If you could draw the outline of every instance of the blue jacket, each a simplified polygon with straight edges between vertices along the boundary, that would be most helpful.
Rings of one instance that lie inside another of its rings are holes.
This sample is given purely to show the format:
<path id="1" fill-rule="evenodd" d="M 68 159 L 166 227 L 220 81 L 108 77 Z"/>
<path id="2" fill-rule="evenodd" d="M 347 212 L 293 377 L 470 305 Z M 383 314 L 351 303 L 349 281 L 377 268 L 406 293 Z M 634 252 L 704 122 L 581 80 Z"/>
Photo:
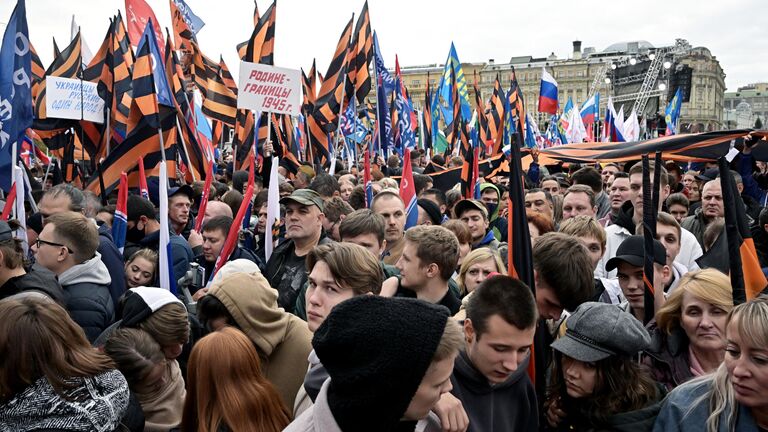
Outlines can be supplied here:
<path id="1" fill-rule="evenodd" d="M 118 299 L 123 295 L 126 290 L 125 274 L 123 256 L 117 248 L 115 244 L 110 230 L 104 223 L 98 226 L 99 240 L 99 245 L 97 250 L 101 255 L 102 261 L 108 269 L 111 276 L 111 282 L 109 288 L 113 306 L 117 307 Z"/>
<path id="2" fill-rule="evenodd" d="M 669 393 L 663 403 L 653 428 L 654 432 L 678 431 L 683 432 L 700 432 L 706 430 L 706 421 L 710 413 L 707 399 L 693 407 L 693 403 L 709 392 L 712 382 L 712 378 L 703 380 L 694 380 L 679 386 Z M 758 431 L 757 427 L 750 410 L 742 405 L 737 405 L 738 413 L 735 431 Z M 729 430 L 727 423 L 728 415 L 724 413 L 720 415 L 718 430 L 724 432 Z M 727 408 L 726 412 L 731 411 Z"/>

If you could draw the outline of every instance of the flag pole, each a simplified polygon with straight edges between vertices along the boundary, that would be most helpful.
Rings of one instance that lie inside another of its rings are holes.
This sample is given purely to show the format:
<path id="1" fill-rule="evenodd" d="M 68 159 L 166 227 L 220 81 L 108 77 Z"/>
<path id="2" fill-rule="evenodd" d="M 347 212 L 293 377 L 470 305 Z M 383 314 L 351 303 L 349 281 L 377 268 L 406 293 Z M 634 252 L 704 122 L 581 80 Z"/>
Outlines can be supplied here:
<path id="1" fill-rule="evenodd" d="M 344 112 L 344 106 L 345 90 L 349 67 L 349 62 L 347 62 L 347 70 L 343 77 L 342 88 L 341 86 L 342 91 L 341 95 L 337 126 L 333 154 L 328 156 L 335 158 L 335 153 L 339 146 L 339 136 L 341 120 Z M 349 53 L 352 37 L 353 32 L 350 32 L 348 43 L 346 51 L 345 57 L 349 58 Z M 354 13 L 352 13 L 352 20 L 354 23 Z M 352 97 L 355 97 L 354 91 Z"/>
<path id="2" fill-rule="evenodd" d="M 273 114 L 269 113 L 267 115 L 268 119 L 267 126 L 267 135 L 264 147 L 266 147 L 271 141 L 272 125 L 272 115 Z M 266 149 L 263 149 L 263 156 L 266 160 L 266 158 L 271 156 L 271 152 L 267 153 Z M 258 140 L 258 136 L 256 136 L 256 140 Z M 254 157 L 255 159 L 255 154 Z"/>
<path id="3" fill-rule="evenodd" d="M 183 134 L 178 117 L 178 115 L 175 116 L 176 125 L 179 135 L 179 137 L 182 143 L 182 150 L 184 153 L 188 162 L 190 161 L 189 156 L 189 152 L 187 148 L 187 145 L 184 139 Z M 190 174 L 191 173 L 193 181 L 197 181 L 196 177 L 190 163 L 189 170 Z"/>
<path id="4" fill-rule="evenodd" d="M 105 135 L 105 139 L 106 155 L 108 156 L 111 150 L 110 138 L 111 130 L 110 126 L 111 118 L 111 109 L 107 106 L 106 112 Z"/>

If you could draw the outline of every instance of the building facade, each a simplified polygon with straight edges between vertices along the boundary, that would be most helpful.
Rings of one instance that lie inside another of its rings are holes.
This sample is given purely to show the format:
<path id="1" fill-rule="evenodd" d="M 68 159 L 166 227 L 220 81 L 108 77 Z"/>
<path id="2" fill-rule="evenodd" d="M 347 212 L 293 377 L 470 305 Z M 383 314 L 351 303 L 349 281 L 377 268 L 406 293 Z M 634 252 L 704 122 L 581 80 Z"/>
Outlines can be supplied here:
<path id="1" fill-rule="evenodd" d="M 513 57 L 507 62 L 463 63 L 463 69 L 467 82 L 470 103 L 474 108 L 475 98 L 472 86 L 476 75 L 483 102 L 487 101 L 492 93 L 497 75 L 504 89 L 508 89 L 513 68 L 525 101 L 526 111 L 537 114 L 541 126 L 548 116 L 536 113 L 542 69 L 546 68 L 559 83 L 559 107 L 564 107 L 569 97 L 579 107 L 595 92 L 600 92 L 600 109 L 603 114 L 610 94 L 617 112 L 623 106 L 626 114 L 630 112 L 638 99 L 645 99 L 641 117 L 650 123 L 656 121 L 657 115 L 662 114 L 677 85 L 675 72 L 684 67 L 691 67 L 689 88 L 690 100 L 682 104 L 680 132 L 715 130 L 724 127 L 723 118 L 725 75 L 717 59 L 704 47 L 691 48 L 685 40 L 678 40 L 675 45 L 657 48 L 645 41 L 626 42 L 614 44 L 601 51 L 589 47 L 582 50 L 580 41 L 574 41 L 572 56 L 562 60 L 553 53 L 546 57 L 521 56 Z M 439 83 L 444 65 L 432 64 L 423 66 L 400 68 L 404 82 L 417 109 L 423 106 L 427 80 L 433 92 Z M 650 68 L 652 83 L 649 90 L 639 91 Z M 660 60 L 653 61 L 658 55 Z"/>
<path id="2" fill-rule="evenodd" d="M 753 128 L 757 124 L 762 124 L 762 128 L 766 128 L 766 122 L 768 119 L 768 83 L 757 83 L 738 88 L 736 92 L 726 92 L 724 96 L 724 110 L 723 114 L 725 121 L 729 128 Z M 759 118 L 760 122 L 756 122 Z"/>

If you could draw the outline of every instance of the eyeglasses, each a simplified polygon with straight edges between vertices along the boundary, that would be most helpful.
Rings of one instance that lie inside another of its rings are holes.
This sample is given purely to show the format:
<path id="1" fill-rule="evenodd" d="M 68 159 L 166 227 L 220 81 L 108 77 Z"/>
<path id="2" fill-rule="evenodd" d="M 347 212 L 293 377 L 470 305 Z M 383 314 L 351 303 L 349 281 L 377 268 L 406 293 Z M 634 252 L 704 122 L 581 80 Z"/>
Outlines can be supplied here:
<path id="1" fill-rule="evenodd" d="M 39 249 L 41 244 L 44 244 L 56 247 L 64 247 L 69 252 L 67 253 L 73 254 L 74 252 L 67 246 L 63 244 L 47 241 L 38 238 L 35 243 L 35 247 Z"/>

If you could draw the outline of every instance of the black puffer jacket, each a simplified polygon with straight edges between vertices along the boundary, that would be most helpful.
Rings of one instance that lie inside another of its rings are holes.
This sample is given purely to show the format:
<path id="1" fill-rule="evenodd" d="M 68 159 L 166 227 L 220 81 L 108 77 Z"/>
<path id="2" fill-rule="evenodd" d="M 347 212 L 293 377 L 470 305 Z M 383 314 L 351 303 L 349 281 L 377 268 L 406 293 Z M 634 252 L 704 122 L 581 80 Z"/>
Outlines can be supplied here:
<path id="1" fill-rule="evenodd" d="M 63 306 L 66 305 L 68 296 L 59 283 L 55 274 L 43 267 L 36 264 L 27 269 L 27 273 L 10 279 L 0 287 L 0 299 L 7 298 L 25 292 L 34 291 L 44 294 Z"/>

